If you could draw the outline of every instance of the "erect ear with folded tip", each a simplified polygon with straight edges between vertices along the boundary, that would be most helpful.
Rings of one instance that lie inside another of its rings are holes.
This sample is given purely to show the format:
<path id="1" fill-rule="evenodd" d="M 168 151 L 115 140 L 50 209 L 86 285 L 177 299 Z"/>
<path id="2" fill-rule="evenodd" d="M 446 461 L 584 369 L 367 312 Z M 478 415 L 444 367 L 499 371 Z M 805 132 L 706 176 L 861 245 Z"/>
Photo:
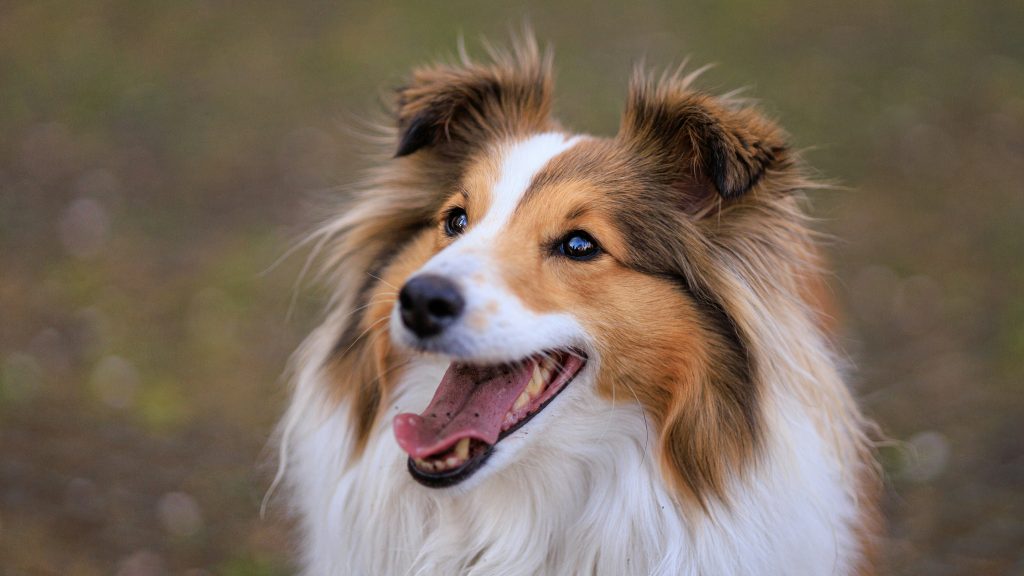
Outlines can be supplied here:
<path id="1" fill-rule="evenodd" d="M 785 165 L 790 161 L 784 135 L 778 127 L 751 108 L 741 107 L 726 99 L 714 97 L 689 89 L 687 80 L 670 78 L 656 82 L 639 73 L 633 80 L 621 126 L 619 136 L 644 157 L 654 163 L 659 177 L 690 183 L 709 184 L 725 201 L 739 198 L 756 187 L 769 170 Z"/>
<path id="2" fill-rule="evenodd" d="M 397 107 L 398 142 L 395 157 L 403 157 L 427 149 L 451 156 L 458 156 L 492 139 L 554 128 L 550 116 L 552 97 L 551 55 L 541 53 L 531 39 L 516 42 L 510 52 L 490 51 L 491 62 L 478 64 L 465 57 L 459 65 L 442 64 L 414 70 L 409 83 L 398 90 Z"/>

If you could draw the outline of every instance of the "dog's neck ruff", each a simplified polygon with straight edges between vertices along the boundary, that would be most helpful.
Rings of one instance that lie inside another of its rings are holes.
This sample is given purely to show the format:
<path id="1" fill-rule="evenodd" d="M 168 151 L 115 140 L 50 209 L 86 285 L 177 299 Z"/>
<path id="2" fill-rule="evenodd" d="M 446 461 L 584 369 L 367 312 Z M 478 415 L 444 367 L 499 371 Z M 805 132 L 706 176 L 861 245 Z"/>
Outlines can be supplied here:
<path id="1" fill-rule="evenodd" d="M 324 414 L 325 401 L 312 393 L 292 407 L 306 415 L 292 432 L 289 476 L 305 530 L 305 574 L 313 575 L 465 574 L 470 575 L 581 574 L 724 574 L 847 574 L 855 558 L 844 557 L 843 550 L 853 550 L 855 502 L 836 480 L 839 470 L 805 407 L 793 398 L 777 397 L 770 402 L 779 408 L 765 443 L 766 455 L 746 478 L 734 478 L 729 504 L 711 502 L 705 511 L 674 500 L 663 482 L 640 409 L 633 403 L 613 404 L 587 392 L 592 376 L 586 373 L 540 417 L 553 418 L 572 412 L 556 433 L 503 466 L 500 473 L 444 490 L 428 489 L 412 480 L 406 469 L 406 455 L 395 442 L 389 417 L 382 420 L 361 457 L 350 461 L 352 442 L 347 406 L 342 405 Z M 419 359 L 406 371 L 388 415 L 425 407 L 447 366 Z"/>

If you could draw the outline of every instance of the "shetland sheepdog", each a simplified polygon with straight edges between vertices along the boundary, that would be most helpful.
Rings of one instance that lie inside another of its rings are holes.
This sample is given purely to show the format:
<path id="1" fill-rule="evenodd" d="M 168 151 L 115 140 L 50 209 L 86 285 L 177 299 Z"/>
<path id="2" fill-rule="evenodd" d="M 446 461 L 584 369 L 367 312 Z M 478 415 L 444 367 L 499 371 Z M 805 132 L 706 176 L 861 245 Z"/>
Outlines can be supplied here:
<path id="1" fill-rule="evenodd" d="M 318 232 L 334 296 L 323 321 L 295 355 L 293 400 L 282 424 L 282 469 L 301 529 L 301 563 L 309 575 L 843 575 L 872 573 L 878 482 L 864 420 L 844 382 L 817 298 L 822 286 L 819 251 L 802 207 L 805 191 L 815 186 L 780 128 L 742 100 L 711 95 L 692 88 L 693 75 L 635 73 L 617 134 L 611 137 L 572 133 L 552 117 L 552 57 L 527 37 L 478 61 L 467 57 L 416 69 L 395 98 L 387 153 L 342 211 Z"/>

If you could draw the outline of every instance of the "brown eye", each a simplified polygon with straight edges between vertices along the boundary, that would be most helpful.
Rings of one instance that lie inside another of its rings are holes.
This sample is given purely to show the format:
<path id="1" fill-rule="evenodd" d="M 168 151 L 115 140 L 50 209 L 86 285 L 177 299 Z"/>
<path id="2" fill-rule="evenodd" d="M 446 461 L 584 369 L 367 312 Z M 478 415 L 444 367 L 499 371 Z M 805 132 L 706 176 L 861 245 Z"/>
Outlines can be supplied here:
<path id="1" fill-rule="evenodd" d="M 600 249 L 593 237 L 583 231 L 573 231 L 566 235 L 559 245 L 559 249 L 560 253 L 571 259 L 582 261 L 591 259 L 595 257 L 600 253 Z"/>
<path id="2" fill-rule="evenodd" d="M 468 216 L 464 209 L 456 207 L 449 210 L 445 218 L 444 226 L 444 230 L 447 235 L 452 237 L 463 234 L 468 226 Z"/>

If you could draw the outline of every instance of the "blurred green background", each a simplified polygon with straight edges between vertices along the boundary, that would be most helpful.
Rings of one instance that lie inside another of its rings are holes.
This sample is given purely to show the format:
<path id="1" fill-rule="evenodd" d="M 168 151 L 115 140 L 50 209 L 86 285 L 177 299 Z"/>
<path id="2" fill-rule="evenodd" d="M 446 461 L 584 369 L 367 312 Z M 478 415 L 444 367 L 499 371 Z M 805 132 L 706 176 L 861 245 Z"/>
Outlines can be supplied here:
<path id="1" fill-rule="evenodd" d="M 19 574 L 286 574 L 292 569 L 289 524 L 279 499 L 260 520 L 259 503 L 271 477 L 266 442 L 287 397 L 281 375 L 289 354 L 315 323 L 325 291 L 303 286 L 291 317 L 287 309 L 305 252 L 272 266 L 312 223 L 315 205 L 338 200 L 363 163 L 352 131 L 412 66 L 453 53 L 460 32 L 477 55 L 481 34 L 501 41 L 526 20 L 556 49 L 560 116 L 568 126 L 595 133 L 613 133 L 631 66 L 642 56 L 652 65 L 716 62 L 701 86 L 720 92 L 745 86 L 790 132 L 822 174 L 847 188 L 814 194 L 821 229 L 840 238 L 829 248 L 843 311 L 843 344 L 853 364 L 851 381 L 869 413 L 897 443 L 880 451 L 887 473 L 885 574 L 1024 574 L 1024 3 L 1004 2 L 780 2 L 531 1 L 508 6 L 479 2 L 196 2 L 35 0 L 0 2 L 0 574 Z"/>

